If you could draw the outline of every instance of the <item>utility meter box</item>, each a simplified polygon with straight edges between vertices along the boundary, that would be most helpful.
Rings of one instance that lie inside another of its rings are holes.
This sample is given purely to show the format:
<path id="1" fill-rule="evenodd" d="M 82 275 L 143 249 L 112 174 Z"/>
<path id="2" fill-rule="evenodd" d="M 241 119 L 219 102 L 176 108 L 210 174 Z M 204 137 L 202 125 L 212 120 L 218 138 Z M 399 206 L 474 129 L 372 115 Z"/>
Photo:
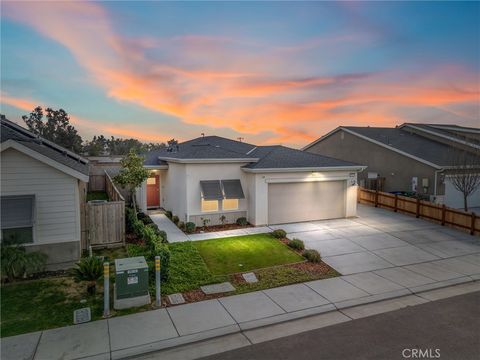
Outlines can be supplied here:
<path id="1" fill-rule="evenodd" d="M 116 299 L 122 299 L 138 297 L 149 295 L 148 289 L 149 285 L 148 270 L 148 266 L 143 256 L 139 257 L 135 257 L 119 259 L 115 259 L 115 269 L 116 273 L 115 282 L 115 287 Z"/>

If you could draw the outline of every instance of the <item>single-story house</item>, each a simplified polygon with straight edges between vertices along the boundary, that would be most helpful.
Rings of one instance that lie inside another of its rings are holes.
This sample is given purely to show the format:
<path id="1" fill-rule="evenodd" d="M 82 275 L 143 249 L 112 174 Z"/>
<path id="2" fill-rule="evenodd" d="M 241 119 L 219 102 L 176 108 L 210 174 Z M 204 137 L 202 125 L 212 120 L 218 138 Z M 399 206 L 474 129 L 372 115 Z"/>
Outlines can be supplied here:
<path id="1" fill-rule="evenodd" d="M 282 146 L 260 146 L 216 136 L 203 136 L 163 149 L 152 151 L 146 154 L 144 166 L 151 170 L 151 175 L 138 191 L 137 196 L 139 207 L 143 210 L 160 207 L 170 211 L 184 222 L 194 222 L 197 226 L 202 225 L 204 219 L 208 219 L 210 225 L 234 221 L 243 216 L 253 225 L 275 224 L 348 217 L 356 216 L 357 192 L 357 172 L 362 171 L 365 167 L 353 163 L 289 148 Z"/>
<path id="2" fill-rule="evenodd" d="M 458 165 L 451 153 L 457 151 L 466 151 L 470 156 L 478 159 L 480 147 L 480 129 L 454 125 L 420 124 L 405 123 L 394 128 L 341 126 L 337 128 L 304 147 L 303 150 L 310 153 L 327 155 L 347 161 L 360 162 L 368 167 L 366 171 L 359 175 L 359 186 L 375 189 L 378 185 L 379 190 L 390 192 L 403 191 L 416 193 L 428 197 L 430 201 L 446 205 L 455 208 L 463 208 L 463 194 L 452 185 L 452 175 L 458 173 Z M 468 203 L 470 207 L 480 207 L 480 189 L 469 196 Z"/>
<path id="3" fill-rule="evenodd" d="M 0 193 L 1 209 L 1 241 L 14 241 L 22 244 L 29 250 L 42 252 L 48 255 L 47 268 L 52 269 L 66 268 L 79 259 L 81 254 L 81 205 L 84 204 L 86 185 L 89 179 L 87 160 L 49 141 L 40 137 L 1 116 L 1 134 L 0 155 L 1 161 L 1 189 Z"/>

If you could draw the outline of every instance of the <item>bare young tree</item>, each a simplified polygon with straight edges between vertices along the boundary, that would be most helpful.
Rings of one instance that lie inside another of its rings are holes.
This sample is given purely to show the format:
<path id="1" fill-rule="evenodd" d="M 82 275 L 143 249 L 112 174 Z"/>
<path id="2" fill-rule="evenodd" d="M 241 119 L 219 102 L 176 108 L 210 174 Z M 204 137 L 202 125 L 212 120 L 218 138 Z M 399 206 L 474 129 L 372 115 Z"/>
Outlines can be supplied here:
<path id="1" fill-rule="evenodd" d="M 463 194 L 464 204 L 464 210 L 468 212 L 468 197 L 480 187 L 480 151 L 468 151 L 457 149 L 451 149 L 450 151 L 452 170 L 448 175 L 451 182 L 456 189 Z"/>

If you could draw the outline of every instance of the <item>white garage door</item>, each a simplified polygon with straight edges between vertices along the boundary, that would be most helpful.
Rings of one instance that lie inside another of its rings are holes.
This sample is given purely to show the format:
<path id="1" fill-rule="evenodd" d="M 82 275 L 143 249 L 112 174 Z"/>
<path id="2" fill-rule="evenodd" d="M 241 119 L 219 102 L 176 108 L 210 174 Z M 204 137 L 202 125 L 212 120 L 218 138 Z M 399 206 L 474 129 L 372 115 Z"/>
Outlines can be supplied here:
<path id="1" fill-rule="evenodd" d="M 456 189 L 448 177 L 445 180 L 445 191 L 444 204 L 449 207 L 463 209 L 464 203 L 463 194 Z M 480 207 L 480 189 L 478 189 L 467 198 L 468 207 Z"/>
<path id="2" fill-rule="evenodd" d="M 317 220 L 325 219 L 340 218 L 345 216 L 345 203 L 346 181 L 327 181 L 323 182 L 308 182 L 286 183 L 270 183 L 268 187 L 268 218 L 269 224 L 275 224 Z"/>

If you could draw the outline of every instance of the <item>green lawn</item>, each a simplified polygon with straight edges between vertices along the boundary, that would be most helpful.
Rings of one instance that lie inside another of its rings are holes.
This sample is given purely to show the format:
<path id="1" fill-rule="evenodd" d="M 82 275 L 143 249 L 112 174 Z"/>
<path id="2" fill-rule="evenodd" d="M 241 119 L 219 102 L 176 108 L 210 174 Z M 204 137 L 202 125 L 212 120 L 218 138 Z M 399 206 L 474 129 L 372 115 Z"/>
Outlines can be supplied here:
<path id="1" fill-rule="evenodd" d="M 287 264 L 304 261 L 303 257 L 290 250 L 287 246 L 268 234 L 256 234 L 250 235 L 200 241 L 194 242 L 195 247 L 197 248 L 211 273 L 215 275 L 225 275 L 235 273 L 248 271 L 278 265 Z"/>
<path id="2" fill-rule="evenodd" d="M 92 192 L 88 192 L 87 195 L 86 201 L 99 200 L 109 200 L 106 192 L 98 191 L 94 191 Z"/>

